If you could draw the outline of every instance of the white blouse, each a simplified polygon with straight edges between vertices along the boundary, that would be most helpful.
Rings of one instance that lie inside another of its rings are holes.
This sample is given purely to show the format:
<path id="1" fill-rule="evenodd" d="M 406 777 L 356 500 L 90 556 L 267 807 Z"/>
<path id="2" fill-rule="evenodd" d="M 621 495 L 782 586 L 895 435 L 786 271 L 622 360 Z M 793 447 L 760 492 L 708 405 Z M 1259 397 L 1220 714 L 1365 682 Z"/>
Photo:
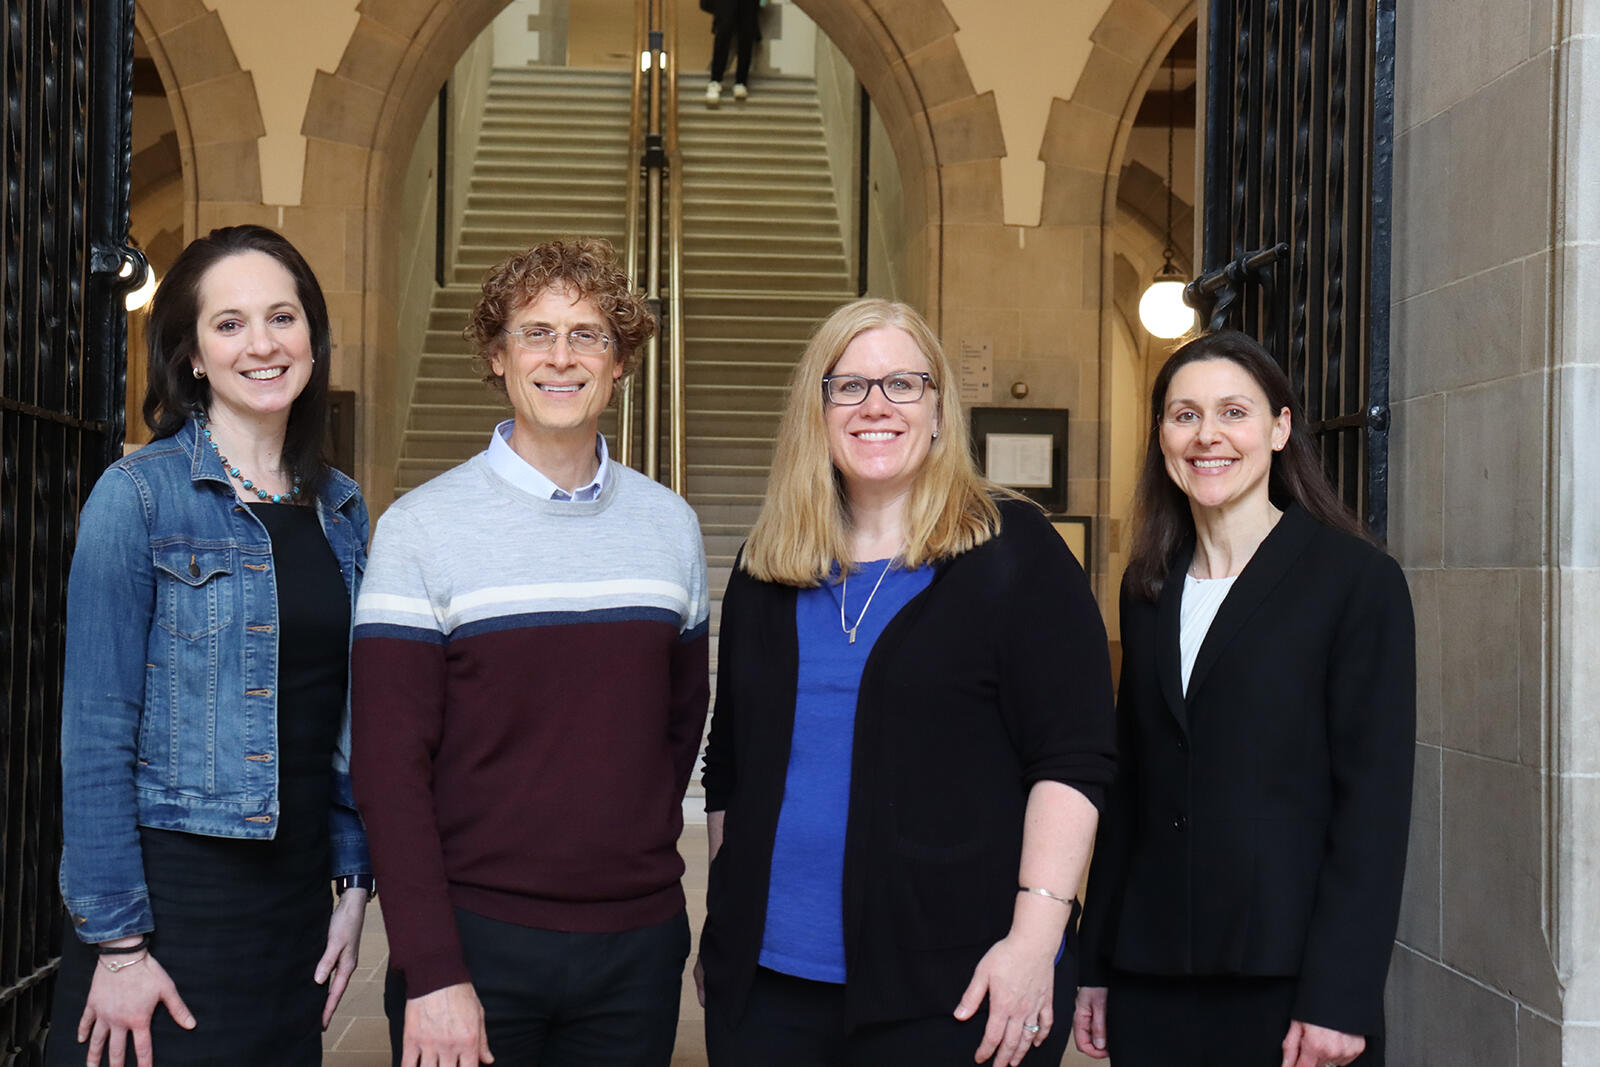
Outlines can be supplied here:
<path id="1" fill-rule="evenodd" d="M 1201 579 L 1186 573 L 1180 611 L 1180 650 L 1182 687 L 1186 697 L 1192 671 L 1205 637 L 1222 603 L 1228 594 L 1237 576 L 1214 579 Z"/>

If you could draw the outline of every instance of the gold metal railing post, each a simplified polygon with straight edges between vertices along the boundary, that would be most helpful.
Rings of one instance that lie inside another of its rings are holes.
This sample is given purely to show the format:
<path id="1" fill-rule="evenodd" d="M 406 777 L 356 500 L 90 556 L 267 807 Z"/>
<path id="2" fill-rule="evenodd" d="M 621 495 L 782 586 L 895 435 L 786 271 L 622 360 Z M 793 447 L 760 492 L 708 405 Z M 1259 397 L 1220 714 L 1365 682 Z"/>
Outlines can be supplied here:
<path id="1" fill-rule="evenodd" d="M 668 320 L 671 456 L 670 488 L 681 496 L 687 495 L 686 404 L 686 374 L 684 345 L 683 256 L 683 167 L 678 135 L 677 51 L 678 37 L 678 4 L 667 2 L 665 43 L 667 60 L 665 74 L 665 146 L 668 174 L 669 281 Z"/>
<path id="2" fill-rule="evenodd" d="M 660 155 L 660 143 L 662 116 L 662 53 L 661 12 L 664 0 L 652 0 L 650 25 L 649 113 L 646 142 L 646 188 L 647 236 L 645 286 L 647 299 L 660 307 L 662 200 L 662 169 Z M 655 481 L 660 479 L 660 330 L 647 343 L 644 365 L 644 412 L 643 473 Z"/>
<path id="3" fill-rule="evenodd" d="M 648 48 L 648 24 L 650 0 L 636 0 L 628 158 L 629 162 L 626 192 L 626 234 L 625 269 L 630 280 L 637 282 L 639 275 L 639 242 L 641 191 L 641 173 L 645 140 L 642 107 L 644 84 L 643 56 Z M 629 375 L 622 383 L 618 404 L 617 437 L 618 461 L 625 466 L 633 466 L 635 457 L 636 375 Z"/>

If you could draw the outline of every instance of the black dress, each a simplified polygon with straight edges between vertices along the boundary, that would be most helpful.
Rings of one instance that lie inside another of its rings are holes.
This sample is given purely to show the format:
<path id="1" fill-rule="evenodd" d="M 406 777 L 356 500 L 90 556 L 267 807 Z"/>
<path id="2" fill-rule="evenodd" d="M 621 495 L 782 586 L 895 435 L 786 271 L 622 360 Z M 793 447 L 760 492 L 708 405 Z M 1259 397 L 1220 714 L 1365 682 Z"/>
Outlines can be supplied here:
<path id="1" fill-rule="evenodd" d="M 347 588 L 313 507 L 258 503 L 250 505 L 271 535 L 279 614 L 278 730 L 279 825 L 272 841 L 246 840 L 141 828 L 143 862 L 155 924 L 151 952 L 170 975 L 198 1024 L 192 1032 L 180 1029 L 161 1005 L 152 1019 L 152 1039 L 157 1067 L 180 1065 L 284 1067 L 321 1064 L 321 1013 L 328 989 L 314 982 L 315 967 L 325 949 L 331 907 L 329 837 L 333 752 L 346 699 L 350 608 Z M 47 1065 L 82 1065 L 85 1049 L 74 1040 L 97 961 L 92 951 L 68 933 L 55 992 Z M 130 1043 L 127 1062 L 136 1063 Z"/>

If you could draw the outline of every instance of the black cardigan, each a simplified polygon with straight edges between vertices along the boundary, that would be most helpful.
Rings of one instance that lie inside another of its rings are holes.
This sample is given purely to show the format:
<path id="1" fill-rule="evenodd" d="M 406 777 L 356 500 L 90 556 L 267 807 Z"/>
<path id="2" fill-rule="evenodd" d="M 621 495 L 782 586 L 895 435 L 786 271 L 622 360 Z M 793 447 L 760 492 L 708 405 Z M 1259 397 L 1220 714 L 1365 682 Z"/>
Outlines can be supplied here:
<path id="1" fill-rule="evenodd" d="M 931 584 L 893 618 L 867 659 L 857 703 L 843 885 L 847 1008 L 855 1023 L 946 1014 L 954 1009 L 983 953 L 1009 931 L 1020 861 L 1024 810 L 1031 785 L 1043 779 L 1068 783 L 1097 804 L 1113 773 L 1113 709 L 1105 630 L 1082 570 L 1046 519 L 1028 503 L 1002 502 L 1002 532 L 986 544 L 936 566 Z M 716 702 L 704 772 L 708 811 L 725 811 L 724 842 L 708 873 L 707 919 L 700 946 L 709 993 L 738 1018 L 756 968 L 764 928 L 772 852 L 788 764 L 798 670 L 794 588 L 756 581 L 736 566 L 723 601 Z M 1056 973 L 1072 989 L 1077 965 L 1070 951 Z"/>
<path id="2" fill-rule="evenodd" d="M 1119 777 L 1107 801 L 1085 904 L 1083 984 L 1106 985 L 1112 967 L 1141 974 L 1289 976 L 1299 979 L 1293 1018 L 1350 1033 L 1374 1034 L 1381 1023 L 1384 985 L 1396 927 L 1407 844 L 1414 750 L 1415 648 L 1411 603 L 1403 574 L 1394 560 L 1364 541 L 1321 525 L 1298 507 L 1290 507 L 1236 580 L 1203 641 L 1185 699 L 1179 675 L 1179 607 L 1194 544 L 1179 552 L 1157 604 L 1122 591 L 1123 658 L 1118 710 Z"/>

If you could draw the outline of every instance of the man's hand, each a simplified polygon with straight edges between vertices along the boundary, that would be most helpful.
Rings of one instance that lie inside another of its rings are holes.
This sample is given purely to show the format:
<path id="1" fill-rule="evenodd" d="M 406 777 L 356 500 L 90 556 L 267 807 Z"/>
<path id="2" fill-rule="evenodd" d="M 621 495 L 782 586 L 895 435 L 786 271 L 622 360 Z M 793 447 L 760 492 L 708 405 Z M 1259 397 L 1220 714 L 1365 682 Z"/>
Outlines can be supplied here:
<path id="1" fill-rule="evenodd" d="M 1365 1051 L 1366 1043 L 1364 1036 L 1347 1034 L 1330 1029 L 1298 1021 L 1292 1021 L 1283 1043 L 1282 1067 L 1344 1067 Z"/>
<path id="2" fill-rule="evenodd" d="M 401 1067 L 473 1067 L 494 1062 L 488 1043 L 483 1010 L 471 983 L 458 983 L 406 1001 Z"/>

